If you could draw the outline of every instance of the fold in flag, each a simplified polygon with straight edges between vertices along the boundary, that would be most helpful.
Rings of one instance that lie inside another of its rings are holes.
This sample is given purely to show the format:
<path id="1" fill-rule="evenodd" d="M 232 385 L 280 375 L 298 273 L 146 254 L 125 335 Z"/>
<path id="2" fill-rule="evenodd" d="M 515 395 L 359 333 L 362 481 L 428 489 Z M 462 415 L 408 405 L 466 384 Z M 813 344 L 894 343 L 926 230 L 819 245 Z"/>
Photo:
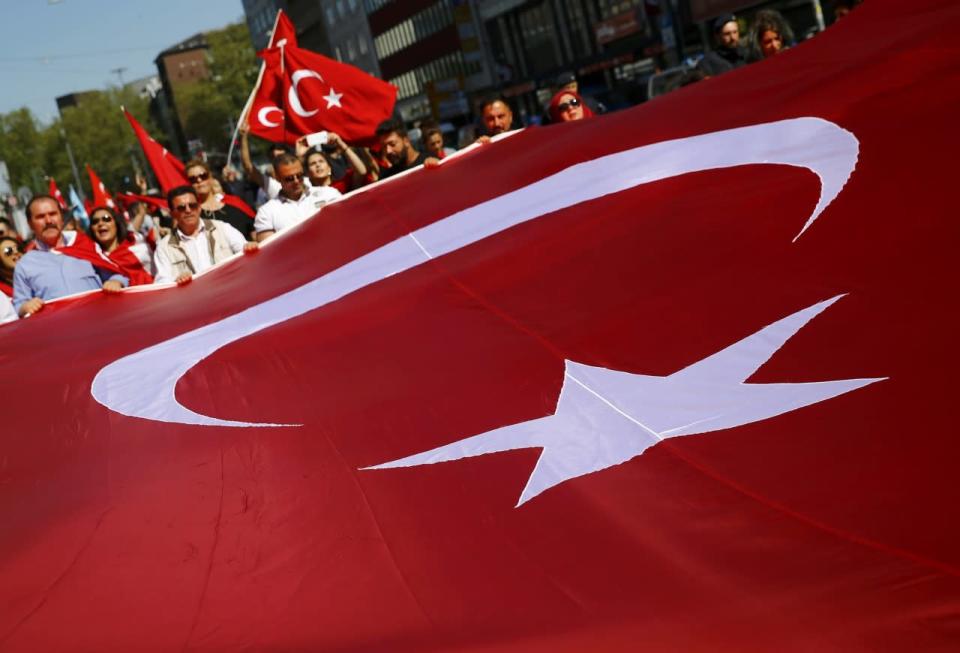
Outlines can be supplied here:
<path id="1" fill-rule="evenodd" d="M 397 93 L 396 87 L 372 76 L 358 68 L 291 45 L 262 50 L 259 54 L 265 63 L 265 71 L 248 116 L 251 133 L 269 140 L 293 143 L 302 136 L 323 130 L 335 132 L 350 143 L 368 142 L 373 138 L 377 126 L 392 115 Z"/>
<path id="2" fill-rule="evenodd" d="M 51 302 L 31 318 L 0 326 L 4 411 L 0 439 L 0 648 L 4 651 L 291 651 L 477 653 L 945 652 L 958 650 L 960 579 L 955 391 L 960 314 L 956 289 L 954 195 L 959 5 L 954 0 L 864 3 L 841 23 L 771 59 L 681 89 L 634 108 L 576 122 L 529 128 L 355 193 L 274 238 L 254 256 L 238 256 L 181 287 L 155 287 Z"/>
<path id="3" fill-rule="evenodd" d="M 116 205 L 111 195 L 92 167 L 88 164 L 86 166 L 91 186 L 93 197 L 87 211 L 95 207 L 102 206 L 116 209 Z"/>
<path id="4" fill-rule="evenodd" d="M 67 205 L 63 196 L 56 183 L 54 178 L 50 176 L 49 181 L 49 189 L 48 191 L 49 195 L 56 199 L 62 209 L 66 209 Z"/>

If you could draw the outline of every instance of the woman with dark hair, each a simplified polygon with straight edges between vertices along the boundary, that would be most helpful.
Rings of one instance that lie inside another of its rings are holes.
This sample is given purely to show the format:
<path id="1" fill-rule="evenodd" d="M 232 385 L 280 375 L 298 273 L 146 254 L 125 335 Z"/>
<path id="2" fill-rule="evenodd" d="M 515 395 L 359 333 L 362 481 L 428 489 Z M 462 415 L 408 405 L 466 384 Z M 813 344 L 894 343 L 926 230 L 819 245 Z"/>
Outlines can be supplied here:
<path id="1" fill-rule="evenodd" d="M 108 268 L 129 278 L 130 285 L 143 285 L 153 283 L 153 278 L 149 271 L 151 258 L 148 245 L 140 234 L 128 231 L 126 223 L 112 208 L 101 206 L 92 209 L 90 213 L 90 224 L 87 234 L 96 246 L 97 253 L 116 267 Z M 92 260 L 93 265 L 97 265 L 97 260 Z M 83 247 L 78 240 L 77 247 Z"/>
<path id="2" fill-rule="evenodd" d="M 218 191 L 217 183 L 208 165 L 199 159 L 195 159 L 188 162 L 185 166 L 185 173 L 189 182 L 195 190 L 201 205 L 201 219 L 215 219 L 230 224 L 243 234 L 246 239 L 250 240 L 254 232 L 254 220 L 249 215 L 237 208 L 223 201 L 224 193 Z"/>
<path id="3" fill-rule="evenodd" d="M 791 27 L 783 16 L 777 10 L 760 10 L 755 14 L 749 37 L 750 61 L 758 61 L 776 55 L 794 44 L 794 37 Z"/>
<path id="4" fill-rule="evenodd" d="M 567 122 L 593 117 L 594 113 L 585 103 L 583 99 L 577 92 L 569 90 L 561 90 L 553 96 L 549 105 L 548 110 L 552 123 Z"/>
<path id="5" fill-rule="evenodd" d="M 13 276 L 15 267 L 22 255 L 20 244 L 13 236 L 2 236 L 0 239 L 0 291 L 9 297 L 13 297 Z"/>

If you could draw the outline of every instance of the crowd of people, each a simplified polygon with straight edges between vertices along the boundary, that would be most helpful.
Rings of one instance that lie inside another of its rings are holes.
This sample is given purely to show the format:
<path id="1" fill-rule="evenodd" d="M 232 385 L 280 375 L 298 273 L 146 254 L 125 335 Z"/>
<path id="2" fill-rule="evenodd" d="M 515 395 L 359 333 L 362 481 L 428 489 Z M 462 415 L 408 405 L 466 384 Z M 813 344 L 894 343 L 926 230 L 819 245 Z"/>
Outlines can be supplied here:
<path id="1" fill-rule="evenodd" d="M 415 139 L 399 120 L 389 119 L 377 127 L 375 148 L 349 146 L 337 133 L 322 132 L 298 139 L 292 151 L 285 144 L 271 143 L 266 167 L 255 167 L 250 151 L 248 126 L 240 127 L 240 156 L 244 175 L 227 165 L 218 178 L 205 160 L 195 159 L 183 166 L 188 183 L 169 190 L 163 199 L 150 200 L 145 179 L 138 178 L 142 199 L 127 203 L 123 212 L 111 206 L 94 206 L 81 224 L 51 195 L 36 195 L 20 210 L 15 197 L 6 200 L 0 219 L 0 324 L 34 316 L 51 300 L 94 289 L 113 294 L 129 286 L 157 283 L 188 284 L 194 276 L 238 254 L 256 252 L 261 243 L 320 212 L 323 207 L 351 191 L 423 165 L 429 168 L 453 153 L 437 123 L 420 123 Z M 727 72 L 754 61 L 774 56 L 792 45 L 795 39 L 789 25 L 777 11 L 761 10 L 754 15 L 745 44 L 740 39 L 741 22 L 733 15 L 723 15 L 712 23 L 716 46 L 702 58 L 690 82 Z M 606 109 L 589 95 L 581 94 L 575 76 L 568 74 L 557 80 L 557 88 L 543 112 L 542 123 L 557 123 L 589 119 Z M 481 102 L 480 113 L 485 134 L 476 139 L 480 144 L 517 127 L 508 100 L 494 95 Z M 843 18 L 855 4 L 855 0 L 836 0 L 836 18 Z"/>

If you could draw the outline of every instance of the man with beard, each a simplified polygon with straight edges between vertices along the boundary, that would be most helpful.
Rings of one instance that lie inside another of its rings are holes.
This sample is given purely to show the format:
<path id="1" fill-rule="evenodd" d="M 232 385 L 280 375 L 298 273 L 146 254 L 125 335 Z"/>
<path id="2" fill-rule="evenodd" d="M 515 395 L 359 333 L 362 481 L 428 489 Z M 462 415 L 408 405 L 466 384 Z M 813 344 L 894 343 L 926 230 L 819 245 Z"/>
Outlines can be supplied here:
<path id="1" fill-rule="evenodd" d="M 406 130 L 400 122 L 393 120 L 387 120 L 380 124 L 376 131 L 376 135 L 380 142 L 383 154 L 391 164 L 390 168 L 381 170 L 380 178 L 385 179 L 430 161 L 436 161 L 415 149 L 411 143 Z"/>
<path id="2" fill-rule="evenodd" d="M 713 30 L 716 44 L 714 49 L 707 53 L 697 67 L 709 76 L 716 76 L 747 64 L 747 55 L 745 50 L 740 44 L 740 30 L 738 21 L 733 14 L 726 14 L 716 19 L 713 24 Z"/>

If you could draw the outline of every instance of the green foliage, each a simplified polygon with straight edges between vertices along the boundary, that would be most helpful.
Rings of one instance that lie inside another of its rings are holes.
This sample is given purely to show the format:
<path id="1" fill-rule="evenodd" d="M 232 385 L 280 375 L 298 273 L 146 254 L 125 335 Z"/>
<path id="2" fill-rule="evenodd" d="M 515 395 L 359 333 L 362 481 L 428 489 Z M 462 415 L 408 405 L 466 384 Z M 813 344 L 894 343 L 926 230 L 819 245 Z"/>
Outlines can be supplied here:
<path id="1" fill-rule="evenodd" d="M 150 131 L 157 131 L 148 114 L 148 102 L 131 90 L 114 88 L 107 91 L 82 94 L 77 106 L 65 109 L 62 117 L 45 126 L 39 124 L 28 109 L 23 108 L 0 116 L 0 158 L 7 161 L 13 186 L 27 185 L 35 192 L 47 192 L 47 176 L 54 177 L 64 192 L 73 179 L 66 147 L 67 139 L 72 147 L 83 187 L 90 197 L 89 180 L 83 165 L 90 164 L 112 192 L 120 191 L 125 177 L 133 178 L 134 172 L 131 154 L 142 160 L 139 145 L 129 124 L 120 109 L 123 105 Z"/>
<path id="2" fill-rule="evenodd" d="M 12 187 L 15 189 L 23 185 L 34 188 L 43 173 L 38 161 L 41 149 L 39 134 L 41 129 L 31 112 L 27 108 L 22 108 L 0 116 L 0 159 L 5 160 L 8 166 Z"/>
<path id="3" fill-rule="evenodd" d="M 219 30 L 208 32 L 206 36 L 209 47 L 208 55 L 211 78 L 177 89 L 175 101 L 179 107 L 183 107 L 186 114 L 184 129 L 187 139 L 201 139 L 207 151 L 226 151 L 232 134 L 231 127 L 239 115 L 256 81 L 259 68 L 259 62 L 252 47 L 248 29 L 245 23 L 236 23 Z"/>

